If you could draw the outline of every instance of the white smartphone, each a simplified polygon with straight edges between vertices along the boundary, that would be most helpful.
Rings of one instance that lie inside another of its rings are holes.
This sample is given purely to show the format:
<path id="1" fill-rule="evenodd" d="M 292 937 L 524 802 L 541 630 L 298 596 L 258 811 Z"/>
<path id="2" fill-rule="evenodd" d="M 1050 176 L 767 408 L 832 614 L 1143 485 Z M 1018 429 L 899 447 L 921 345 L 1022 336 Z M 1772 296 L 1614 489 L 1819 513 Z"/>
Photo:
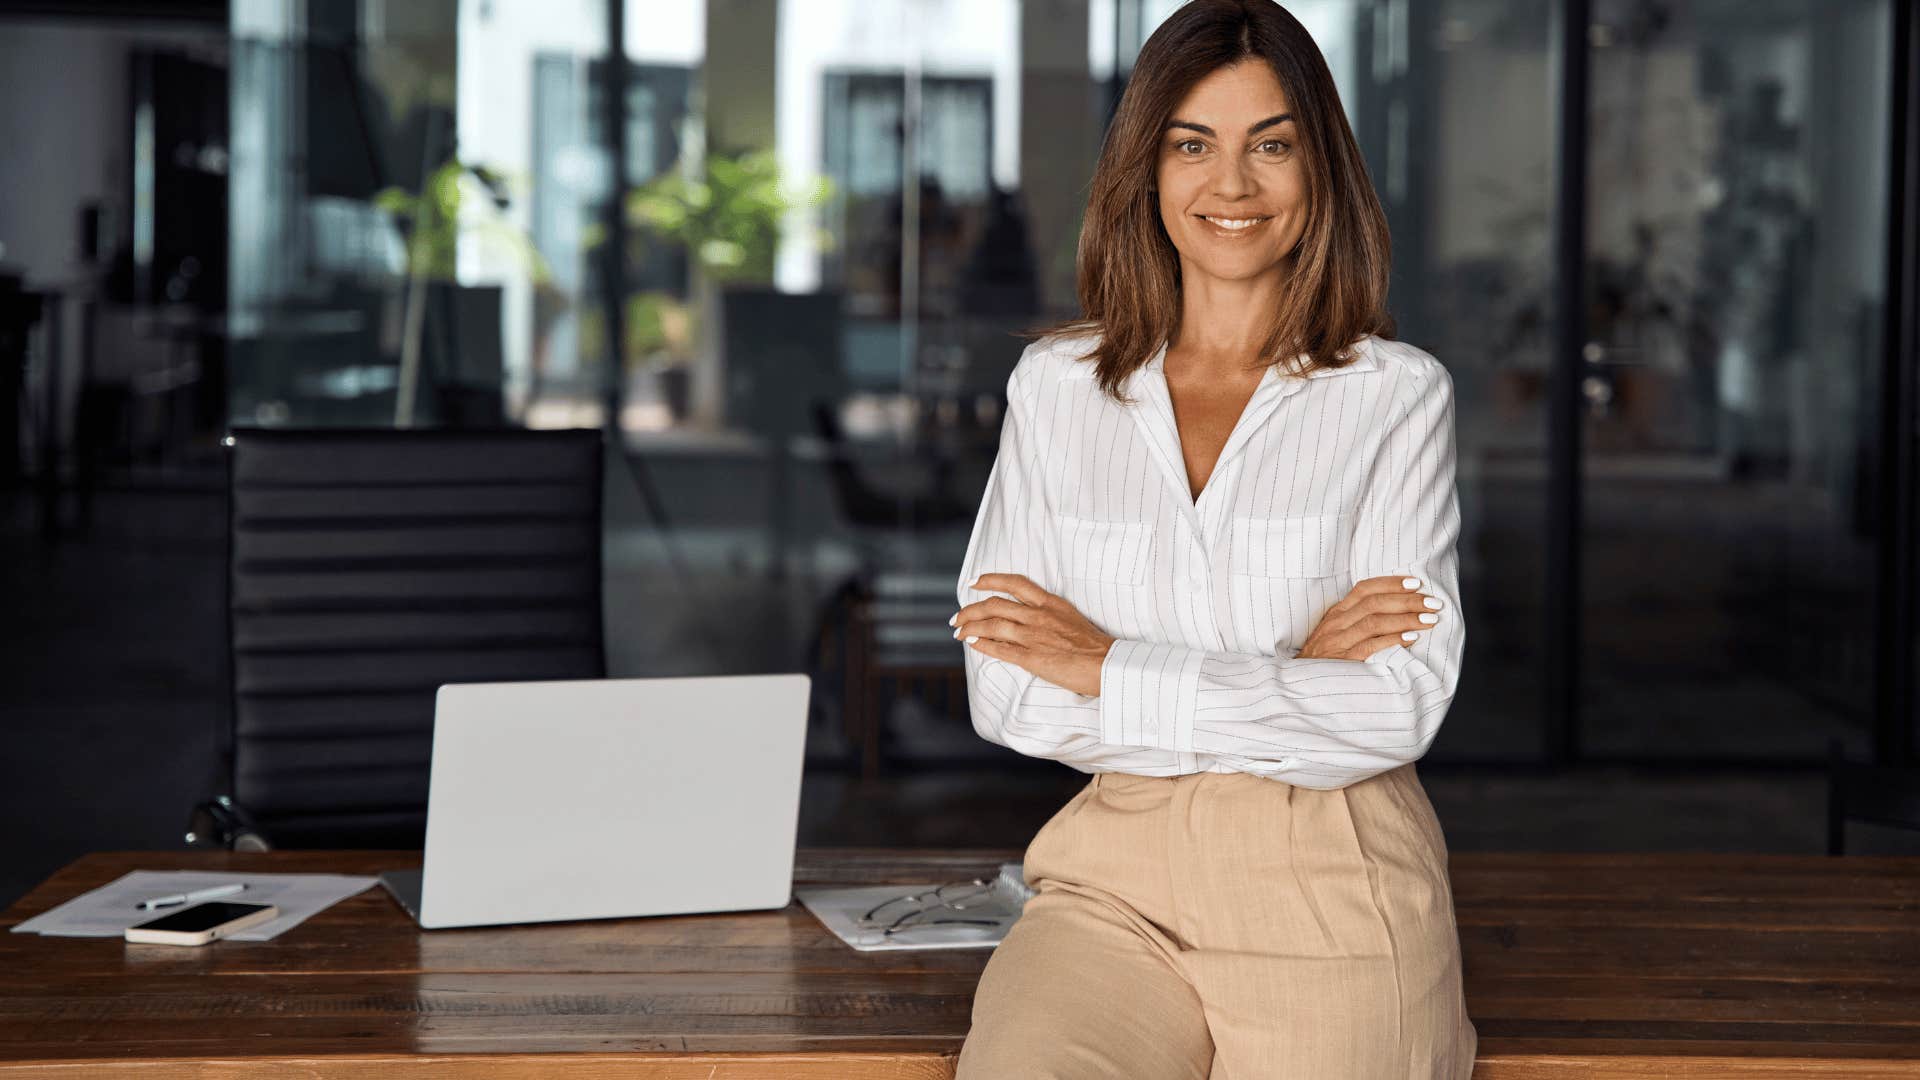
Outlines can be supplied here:
<path id="1" fill-rule="evenodd" d="M 128 928 L 123 933 L 128 942 L 198 946 L 272 920 L 280 913 L 274 904 L 211 901 L 195 905 Z"/>

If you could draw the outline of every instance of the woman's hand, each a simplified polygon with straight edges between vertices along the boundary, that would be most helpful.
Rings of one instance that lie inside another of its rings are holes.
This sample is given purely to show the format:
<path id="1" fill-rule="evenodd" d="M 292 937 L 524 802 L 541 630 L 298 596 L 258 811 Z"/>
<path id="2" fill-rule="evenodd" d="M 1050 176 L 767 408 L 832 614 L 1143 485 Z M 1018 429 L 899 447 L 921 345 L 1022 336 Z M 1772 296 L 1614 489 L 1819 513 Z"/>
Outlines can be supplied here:
<path id="1" fill-rule="evenodd" d="M 981 574 L 971 588 L 1006 593 L 1015 598 L 993 597 L 965 606 L 949 621 L 957 627 L 954 636 L 986 656 L 1010 662 L 1051 683 L 1087 696 L 1099 696 L 1102 663 L 1115 638 L 1100 630 L 1067 601 L 1042 589 L 1022 574 Z"/>
<path id="2" fill-rule="evenodd" d="M 1443 606 L 1442 600 L 1417 592 L 1422 583 L 1417 578 L 1393 576 L 1364 579 L 1356 583 L 1347 596 L 1328 610 L 1297 654 L 1297 658 L 1323 658 L 1361 660 L 1394 644 L 1405 644 L 1440 620 L 1437 610 Z"/>

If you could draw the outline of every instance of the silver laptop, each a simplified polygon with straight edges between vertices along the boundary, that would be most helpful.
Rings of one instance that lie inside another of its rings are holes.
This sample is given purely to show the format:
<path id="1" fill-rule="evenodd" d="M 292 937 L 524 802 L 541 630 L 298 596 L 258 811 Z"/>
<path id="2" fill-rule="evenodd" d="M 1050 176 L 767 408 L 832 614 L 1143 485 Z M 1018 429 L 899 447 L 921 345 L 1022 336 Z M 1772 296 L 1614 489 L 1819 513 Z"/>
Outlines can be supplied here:
<path id="1" fill-rule="evenodd" d="M 423 868 L 382 875 L 383 883 L 424 928 L 433 928 L 778 908 L 790 902 L 809 689 L 805 674 L 443 685 L 437 696 Z"/>

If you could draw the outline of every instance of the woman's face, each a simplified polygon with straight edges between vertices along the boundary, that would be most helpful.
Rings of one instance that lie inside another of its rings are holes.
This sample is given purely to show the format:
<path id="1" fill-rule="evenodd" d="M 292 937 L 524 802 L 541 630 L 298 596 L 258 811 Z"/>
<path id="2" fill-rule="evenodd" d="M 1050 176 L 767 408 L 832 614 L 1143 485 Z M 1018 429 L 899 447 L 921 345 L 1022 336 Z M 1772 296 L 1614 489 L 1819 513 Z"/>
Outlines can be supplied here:
<path id="1" fill-rule="evenodd" d="M 1197 83 L 1175 109 L 1162 134 L 1156 169 L 1159 207 L 1165 229 L 1181 256 L 1183 271 L 1232 280 L 1258 276 L 1283 263 L 1303 234 L 1308 210 L 1307 179 L 1299 158 L 1297 128 L 1280 83 L 1265 61 L 1251 59 L 1214 71 Z"/>

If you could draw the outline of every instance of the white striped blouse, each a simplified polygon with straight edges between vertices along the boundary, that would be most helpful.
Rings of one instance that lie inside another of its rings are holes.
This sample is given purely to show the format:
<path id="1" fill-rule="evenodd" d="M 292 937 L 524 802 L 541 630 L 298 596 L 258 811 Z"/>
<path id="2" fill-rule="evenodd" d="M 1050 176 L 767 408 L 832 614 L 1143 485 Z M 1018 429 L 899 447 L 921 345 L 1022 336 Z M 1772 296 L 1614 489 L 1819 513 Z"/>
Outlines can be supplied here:
<path id="1" fill-rule="evenodd" d="M 1245 771 L 1320 790 L 1341 787 L 1422 757 L 1433 740 L 1457 688 L 1465 637 L 1457 584 L 1459 520 L 1451 375 L 1432 355 L 1408 344 L 1369 336 L 1348 366 L 1297 377 L 1269 368 L 1243 410 L 1197 500 L 1192 499 L 1160 351 L 1125 384 L 1134 407 L 1119 405 L 1100 390 L 1086 355 L 1092 336 L 1052 337 L 1027 346 L 1011 375 L 999 449 L 963 562 L 957 595 L 962 606 L 998 594 L 969 587 L 984 572 L 1018 573 L 1068 601 L 1116 640 L 1103 662 L 1098 696 L 1081 695 L 970 648 L 964 649 L 972 722 L 980 736 L 1028 755 L 1060 760 L 1083 772 L 1118 771 L 1150 775 Z M 1385 575 L 1417 576 L 1420 591 L 1443 600 L 1439 623 L 1359 661 L 1294 656 L 1325 612 L 1361 579 Z"/>

